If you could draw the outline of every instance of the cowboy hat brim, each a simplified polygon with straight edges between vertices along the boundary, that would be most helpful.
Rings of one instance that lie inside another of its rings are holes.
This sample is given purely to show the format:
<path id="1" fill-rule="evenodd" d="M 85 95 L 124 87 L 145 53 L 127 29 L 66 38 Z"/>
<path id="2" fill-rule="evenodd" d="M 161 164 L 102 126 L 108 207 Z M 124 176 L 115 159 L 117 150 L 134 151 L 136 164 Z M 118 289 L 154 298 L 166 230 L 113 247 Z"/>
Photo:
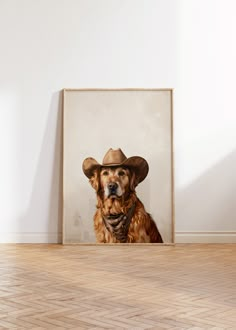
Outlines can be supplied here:
<path id="1" fill-rule="evenodd" d="M 94 171 L 102 167 L 111 167 L 126 166 L 130 168 L 134 171 L 136 175 L 136 179 L 138 183 L 142 182 L 146 177 L 148 173 L 149 169 L 148 163 L 147 162 L 144 158 L 137 156 L 133 156 L 118 164 L 109 164 L 105 165 L 103 164 L 99 164 L 95 159 L 90 157 L 85 159 L 82 166 L 83 171 L 86 176 L 90 179 L 93 175 Z"/>

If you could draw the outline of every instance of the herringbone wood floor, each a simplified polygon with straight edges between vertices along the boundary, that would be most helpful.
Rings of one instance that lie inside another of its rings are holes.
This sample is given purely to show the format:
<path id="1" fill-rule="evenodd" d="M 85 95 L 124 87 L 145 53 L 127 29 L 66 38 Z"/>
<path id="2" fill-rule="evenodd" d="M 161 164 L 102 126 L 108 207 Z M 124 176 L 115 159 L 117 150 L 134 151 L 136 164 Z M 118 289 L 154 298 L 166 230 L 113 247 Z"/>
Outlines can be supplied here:
<path id="1" fill-rule="evenodd" d="M 0 245 L 0 329 L 145 329 L 236 329 L 236 245 L 187 245 L 165 246 L 83 246 L 40 245 Z"/>

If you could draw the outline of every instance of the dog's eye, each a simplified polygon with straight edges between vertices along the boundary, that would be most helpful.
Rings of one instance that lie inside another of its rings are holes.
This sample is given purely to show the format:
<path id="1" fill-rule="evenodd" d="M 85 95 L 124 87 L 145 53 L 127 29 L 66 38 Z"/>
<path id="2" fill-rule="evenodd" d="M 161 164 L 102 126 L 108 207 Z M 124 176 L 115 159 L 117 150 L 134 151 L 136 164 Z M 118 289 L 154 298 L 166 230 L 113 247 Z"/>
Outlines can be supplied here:
<path id="1" fill-rule="evenodd" d="M 120 176 L 124 176 L 125 174 L 125 172 L 123 171 L 119 171 L 118 174 Z"/>
<path id="2" fill-rule="evenodd" d="M 102 174 L 102 175 L 107 176 L 109 174 L 108 171 L 104 171 Z"/>

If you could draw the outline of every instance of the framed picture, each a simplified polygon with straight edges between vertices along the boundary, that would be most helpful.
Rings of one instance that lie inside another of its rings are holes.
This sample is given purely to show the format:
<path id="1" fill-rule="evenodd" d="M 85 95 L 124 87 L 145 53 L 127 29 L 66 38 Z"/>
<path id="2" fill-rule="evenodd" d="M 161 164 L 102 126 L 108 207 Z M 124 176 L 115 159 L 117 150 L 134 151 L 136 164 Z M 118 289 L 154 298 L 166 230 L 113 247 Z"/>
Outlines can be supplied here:
<path id="1" fill-rule="evenodd" d="M 63 94 L 63 244 L 174 244 L 174 189 L 173 166 L 173 89 L 64 89 Z"/>

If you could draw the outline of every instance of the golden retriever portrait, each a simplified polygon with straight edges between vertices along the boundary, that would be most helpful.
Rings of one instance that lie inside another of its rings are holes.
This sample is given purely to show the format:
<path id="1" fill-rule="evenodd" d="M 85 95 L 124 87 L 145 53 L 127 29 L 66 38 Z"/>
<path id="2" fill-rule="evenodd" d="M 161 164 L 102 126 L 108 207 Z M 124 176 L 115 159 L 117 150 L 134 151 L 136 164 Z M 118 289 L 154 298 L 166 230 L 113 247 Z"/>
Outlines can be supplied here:
<path id="1" fill-rule="evenodd" d="M 97 209 L 94 218 L 94 226 L 97 243 L 163 243 L 162 237 L 158 230 L 156 225 L 150 214 L 146 212 L 144 206 L 137 196 L 135 190 L 138 184 L 144 180 L 148 174 L 149 168 L 147 161 L 143 158 L 138 156 L 127 158 L 124 154 L 121 149 L 114 150 L 110 148 L 104 157 L 102 164 L 99 164 L 95 159 L 90 157 L 85 159 L 82 166 L 84 173 L 89 179 L 90 183 L 96 192 L 97 200 Z"/>

